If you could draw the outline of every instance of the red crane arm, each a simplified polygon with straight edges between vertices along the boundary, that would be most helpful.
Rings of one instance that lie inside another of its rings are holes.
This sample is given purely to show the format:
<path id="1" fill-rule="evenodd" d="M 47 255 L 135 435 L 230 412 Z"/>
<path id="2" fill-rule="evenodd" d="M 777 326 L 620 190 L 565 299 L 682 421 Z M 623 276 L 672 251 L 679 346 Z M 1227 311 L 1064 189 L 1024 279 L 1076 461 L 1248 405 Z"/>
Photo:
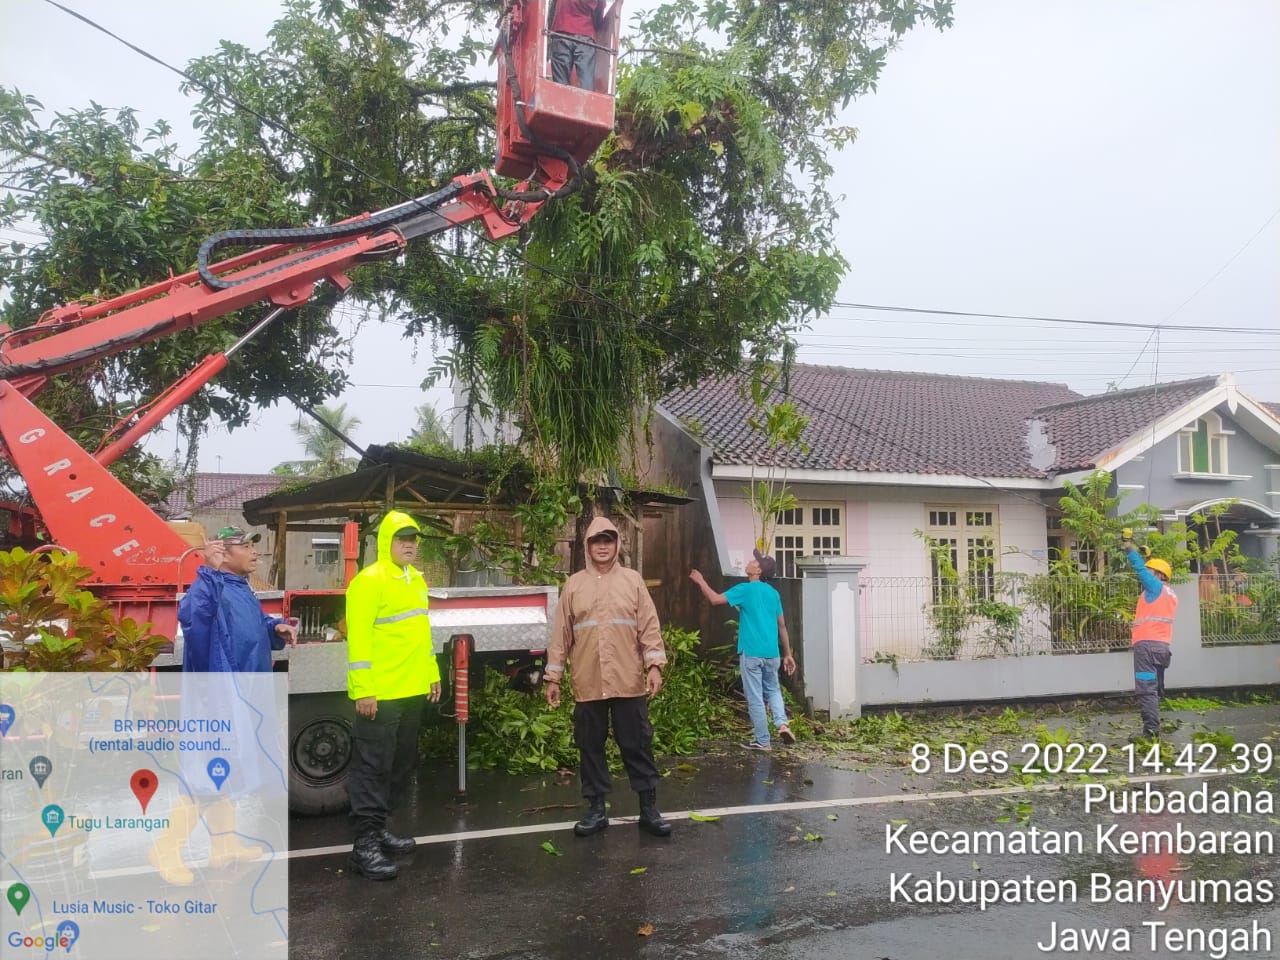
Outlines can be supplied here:
<path id="1" fill-rule="evenodd" d="M 514 233 L 539 207 L 540 201 L 514 201 L 498 209 L 487 173 L 460 177 L 447 190 L 330 228 L 316 228 L 317 233 L 340 234 L 312 243 L 287 242 L 258 249 L 224 261 L 205 273 L 198 270 L 95 304 L 72 304 L 50 312 L 36 325 L 18 330 L 0 327 L 0 451 L 16 466 L 53 541 L 80 554 L 81 562 L 94 570 L 97 593 L 113 601 L 121 614 L 155 622 L 161 631 L 172 630 L 174 590 L 190 581 L 198 561 L 184 539 L 105 468 L 109 463 L 227 365 L 225 354 L 213 354 L 119 428 L 119 434 L 95 454 L 88 453 L 31 402 L 53 375 L 87 365 L 137 345 L 201 324 L 260 301 L 291 308 L 308 300 L 321 280 L 348 287 L 347 271 L 360 263 L 398 255 L 410 240 L 481 220 L 490 239 Z"/>
<path id="2" fill-rule="evenodd" d="M 0 326 L 0 382 L 24 379 L 23 392 L 30 397 L 43 386 L 43 378 L 80 367 L 141 344 L 217 318 L 263 300 L 282 307 L 294 307 L 312 298 L 316 283 L 325 279 L 343 288 L 350 285 L 344 273 L 360 263 L 397 256 L 409 240 L 481 219 L 490 238 L 496 239 L 514 232 L 540 205 L 535 202 L 514 205 L 511 211 L 498 210 L 493 201 L 494 191 L 487 174 L 474 174 L 455 180 L 455 199 L 437 206 L 428 197 L 346 222 L 348 232 L 358 231 L 362 219 L 388 224 L 347 238 L 321 241 L 298 248 L 298 244 L 283 244 L 254 250 L 218 264 L 216 274 L 225 287 L 211 290 L 197 270 L 91 305 L 76 303 L 53 310 L 33 326 L 11 331 Z"/>

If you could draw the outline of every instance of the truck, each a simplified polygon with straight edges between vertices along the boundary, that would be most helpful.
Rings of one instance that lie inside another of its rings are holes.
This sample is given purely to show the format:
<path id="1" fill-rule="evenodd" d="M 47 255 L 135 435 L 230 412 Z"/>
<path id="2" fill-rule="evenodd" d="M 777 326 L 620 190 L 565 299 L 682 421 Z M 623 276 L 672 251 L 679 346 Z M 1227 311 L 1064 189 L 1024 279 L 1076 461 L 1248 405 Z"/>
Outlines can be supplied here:
<path id="1" fill-rule="evenodd" d="M 75 554 L 93 573 L 88 586 L 121 616 L 153 624 L 155 632 L 175 640 L 173 652 L 162 654 L 154 668 L 181 666 L 182 649 L 176 608 L 201 559 L 201 551 L 109 472 L 110 465 L 221 372 L 243 348 L 289 310 L 310 301 L 326 283 L 342 294 L 352 285 L 347 273 L 359 264 L 397 258 L 412 241 L 478 222 L 490 242 L 514 235 L 543 205 L 571 192 L 581 181 L 583 165 L 613 129 L 616 55 L 622 3 L 616 0 L 605 14 L 594 83 L 560 84 L 550 76 L 550 0 L 507 0 L 500 17 L 496 50 L 498 82 L 496 174 L 518 182 L 503 188 L 486 171 L 460 176 L 436 191 L 333 225 L 292 229 L 226 230 L 203 241 L 195 270 L 116 297 L 73 302 L 50 310 L 31 326 L 14 329 L 0 324 L 0 452 L 19 472 L 32 504 L 6 504 L 10 537 L 50 544 Z M 343 591 L 289 591 L 262 593 L 265 609 L 300 621 L 300 642 L 288 651 L 291 806 L 303 813 L 329 813 L 345 806 L 352 708 L 346 697 L 346 642 L 317 626 L 337 622 Z M 270 307 L 230 348 L 207 357 L 156 397 L 119 421 L 94 452 L 84 449 L 34 403 L 56 375 L 83 369 L 118 353 L 258 304 Z M 459 787 L 464 791 L 467 684 L 472 654 L 511 669 L 517 680 L 534 681 L 556 599 L 555 587 L 435 588 L 431 595 L 433 644 L 453 663 L 455 711 L 459 719 Z M 348 530 L 348 565 L 354 567 L 354 534 Z M 251 248 L 219 261 L 221 250 Z"/>

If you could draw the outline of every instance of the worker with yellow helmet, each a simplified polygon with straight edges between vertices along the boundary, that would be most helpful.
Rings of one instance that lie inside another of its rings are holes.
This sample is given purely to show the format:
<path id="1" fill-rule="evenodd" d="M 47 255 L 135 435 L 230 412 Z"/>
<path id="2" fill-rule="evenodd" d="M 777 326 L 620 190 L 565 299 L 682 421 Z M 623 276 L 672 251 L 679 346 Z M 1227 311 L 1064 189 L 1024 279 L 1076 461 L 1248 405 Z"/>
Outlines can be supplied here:
<path id="1" fill-rule="evenodd" d="M 1124 548 L 1130 564 L 1138 575 L 1143 590 L 1137 604 L 1132 630 L 1132 647 L 1134 660 L 1135 686 L 1141 713 L 1144 738 L 1155 740 L 1160 734 L 1159 704 L 1164 692 L 1164 672 L 1170 663 L 1174 620 L 1178 599 L 1169 585 L 1173 570 L 1165 559 L 1144 557 L 1132 543 L 1132 530 L 1126 527 L 1123 532 Z"/>

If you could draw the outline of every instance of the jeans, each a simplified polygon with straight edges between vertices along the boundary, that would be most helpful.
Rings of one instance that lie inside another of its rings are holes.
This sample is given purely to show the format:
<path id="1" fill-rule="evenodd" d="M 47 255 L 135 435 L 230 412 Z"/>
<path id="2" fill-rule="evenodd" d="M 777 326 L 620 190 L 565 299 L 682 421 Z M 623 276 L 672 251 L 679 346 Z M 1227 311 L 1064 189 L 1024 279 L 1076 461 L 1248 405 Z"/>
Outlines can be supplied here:
<path id="1" fill-rule="evenodd" d="M 595 74 L 596 48 L 589 43 L 580 42 L 566 35 L 556 35 L 551 38 L 550 54 L 553 82 L 567 85 L 570 81 L 571 70 L 576 66 L 577 72 L 577 87 L 593 91 L 595 87 Z"/>
<path id="2" fill-rule="evenodd" d="M 778 673 L 781 661 L 780 657 L 764 658 L 740 655 L 740 669 L 750 717 L 753 725 L 755 741 L 763 745 L 770 745 L 770 733 L 765 711 L 766 700 L 776 728 L 787 725 L 788 721 L 778 679 Z"/>

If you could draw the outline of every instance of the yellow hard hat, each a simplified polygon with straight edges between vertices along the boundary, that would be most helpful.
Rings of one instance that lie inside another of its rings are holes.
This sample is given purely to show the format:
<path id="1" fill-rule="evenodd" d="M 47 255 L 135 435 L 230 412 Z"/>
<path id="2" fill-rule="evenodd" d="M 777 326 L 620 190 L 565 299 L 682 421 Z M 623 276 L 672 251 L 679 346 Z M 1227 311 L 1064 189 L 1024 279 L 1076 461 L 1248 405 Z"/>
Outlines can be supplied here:
<path id="1" fill-rule="evenodd" d="M 1158 558 L 1148 559 L 1145 565 L 1149 570 L 1162 574 L 1166 580 L 1171 580 L 1172 576 L 1172 570 L 1170 565 L 1166 560 Z"/>

